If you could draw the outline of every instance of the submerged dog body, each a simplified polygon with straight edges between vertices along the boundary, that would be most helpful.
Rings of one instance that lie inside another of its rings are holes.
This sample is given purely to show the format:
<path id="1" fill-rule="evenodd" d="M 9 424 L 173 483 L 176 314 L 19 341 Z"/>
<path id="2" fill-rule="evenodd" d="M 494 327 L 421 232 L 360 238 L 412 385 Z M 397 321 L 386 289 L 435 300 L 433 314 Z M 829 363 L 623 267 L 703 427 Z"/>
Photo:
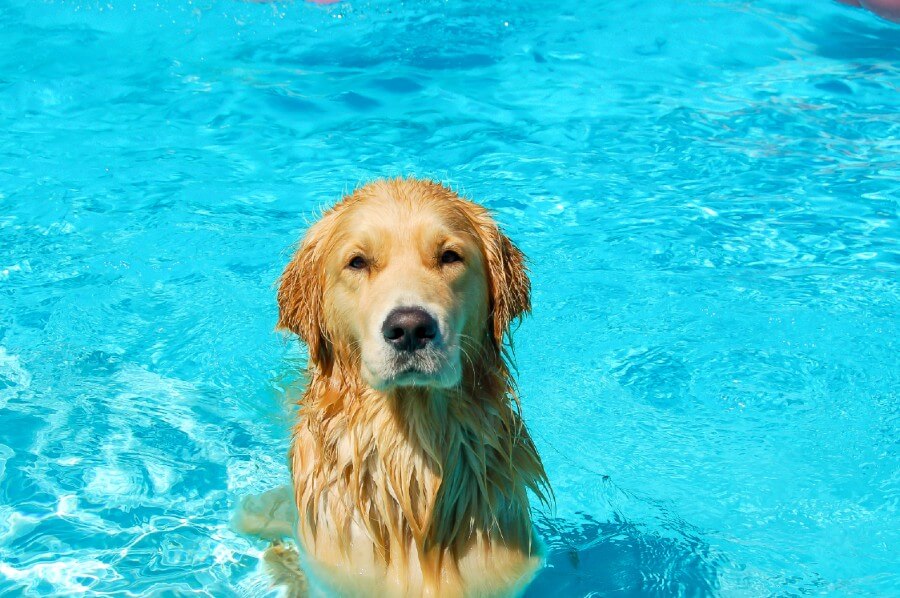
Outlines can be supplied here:
<path id="1" fill-rule="evenodd" d="M 542 464 L 518 412 L 513 383 L 503 355 L 503 341 L 511 322 L 529 309 L 529 284 L 520 251 L 501 233 L 486 211 L 436 183 L 399 179 L 368 184 L 342 200 L 311 227 L 283 275 L 279 289 L 280 325 L 298 334 L 309 345 L 309 383 L 302 398 L 289 457 L 298 517 L 295 532 L 312 585 L 343 595 L 394 595 L 487 596 L 513 594 L 522 589 L 539 565 L 539 549 L 531 525 L 527 490 L 543 498 L 548 488 Z"/>

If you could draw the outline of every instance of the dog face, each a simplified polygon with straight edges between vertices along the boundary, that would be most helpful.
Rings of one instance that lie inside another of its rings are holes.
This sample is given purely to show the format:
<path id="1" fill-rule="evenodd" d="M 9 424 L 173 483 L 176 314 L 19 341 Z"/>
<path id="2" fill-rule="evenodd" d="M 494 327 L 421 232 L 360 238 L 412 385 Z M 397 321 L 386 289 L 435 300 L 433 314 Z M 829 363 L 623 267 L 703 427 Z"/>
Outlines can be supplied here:
<path id="1" fill-rule="evenodd" d="M 279 291 L 280 325 L 299 334 L 308 345 L 313 364 L 328 369 L 337 358 L 346 367 L 358 368 L 362 380 L 379 391 L 412 386 L 447 388 L 461 383 L 464 367 L 471 367 L 483 360 L 485 350 L 498 352 L 509 323 L 529 309 L 529 284 L 520 251 L 504 236 L 484 209 L 463 199 L 442 185 L 414 180 L 395 180 L 371 183 L 341 201 L 310 228 L 302 244 L 283 274 Z"/>

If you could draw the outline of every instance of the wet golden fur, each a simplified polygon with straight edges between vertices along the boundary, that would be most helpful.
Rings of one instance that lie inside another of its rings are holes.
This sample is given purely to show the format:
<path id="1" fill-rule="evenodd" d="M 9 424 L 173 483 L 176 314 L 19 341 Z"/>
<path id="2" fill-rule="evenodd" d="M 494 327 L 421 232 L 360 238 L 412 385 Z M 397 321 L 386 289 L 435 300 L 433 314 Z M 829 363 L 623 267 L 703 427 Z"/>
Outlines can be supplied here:
<path id="1" fill-rule="evenodd" d="M 521 591 L 539 565 L 539 548 L 531 525 L 528 490 L 542 499 L 550 492 L 542 464 L 519 414 L 515 390 L 503 347 L 511 323 L 530 309 L 529 283 L 520 251 L 502 234 L 486 210 L 439 184 L 411 178 L 371 182 L 343 199 L 310 228 L 282 277 L 278 294 L 280 326 L 299 335 L 309 348 L 308 383 L 300 403 L 289 456 L 297 516 L 295 535 L 301 547 L 303 567 L 312 586 L 342 595 L 507 596 Z M 371 336 L 380 314 L 405 297 L 420 298 L 439 312 L 459 353 L 448 347 L 446 365 L 429 380 L 401 383 L 368 364 L 379 350 Z M 363 251 L 372 264 L 362 275 L 345 267 L 355 251 Z M 449 246 L 463 257 L 459 264 L 444 265 L 436 255 Z"/>

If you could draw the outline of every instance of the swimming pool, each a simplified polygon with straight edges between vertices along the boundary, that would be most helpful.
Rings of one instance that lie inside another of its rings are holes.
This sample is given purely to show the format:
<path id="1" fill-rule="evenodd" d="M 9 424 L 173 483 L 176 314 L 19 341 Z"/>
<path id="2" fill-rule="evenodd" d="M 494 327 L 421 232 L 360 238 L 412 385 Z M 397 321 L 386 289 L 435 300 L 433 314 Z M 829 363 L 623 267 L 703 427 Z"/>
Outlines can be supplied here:
<path id="1" fill-rule="evenodd" d="M 515 334 L 523 408 L 556 492 L 556 509 L 538 516 L 541 535 L 552 550 L 548 566 L 528 591 L 531 596 L 885 594 L 900 593 L 900 419 L 898 198 L 900 194 L 900 28 L 829 1 L 502 2 L 349 2 L 331 5 L 184 1 L 154 3 L 0 1 L 0 540 L 0 594 L 203 593 L 258 596 L 267 590 L 259 564 L 263 544 L 231 533 L 226 523 L 235 498 L 286 482 L 290 389 L 296 387 L 305 353 L 275 332 L 274 282 L 311 215 L 364 180 L 402 174 L 435 177 L 488 205 L 530 259 L 535 310 Z"/>

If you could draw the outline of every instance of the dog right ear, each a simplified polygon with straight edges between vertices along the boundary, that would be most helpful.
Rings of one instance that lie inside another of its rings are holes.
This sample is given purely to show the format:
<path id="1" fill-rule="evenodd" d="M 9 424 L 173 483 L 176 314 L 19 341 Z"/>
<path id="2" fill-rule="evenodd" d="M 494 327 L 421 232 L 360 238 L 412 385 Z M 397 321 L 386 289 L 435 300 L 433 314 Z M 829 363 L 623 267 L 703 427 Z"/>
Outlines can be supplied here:
<path id="1" fill-rule="evenodd" d="M 296 334 L 307 344 L 310 360 L 317 365 L 327 365 L 330 360 L 330 344 L 325 332 L 323 304 L 324 270 L 322 266 L 323 258 L 323 222 L 320 221 L 308 231 L 301 245 L 286 267 L 280 279 L 277 297 L 279 312 L 278 329 L 286 329 Z"/>

